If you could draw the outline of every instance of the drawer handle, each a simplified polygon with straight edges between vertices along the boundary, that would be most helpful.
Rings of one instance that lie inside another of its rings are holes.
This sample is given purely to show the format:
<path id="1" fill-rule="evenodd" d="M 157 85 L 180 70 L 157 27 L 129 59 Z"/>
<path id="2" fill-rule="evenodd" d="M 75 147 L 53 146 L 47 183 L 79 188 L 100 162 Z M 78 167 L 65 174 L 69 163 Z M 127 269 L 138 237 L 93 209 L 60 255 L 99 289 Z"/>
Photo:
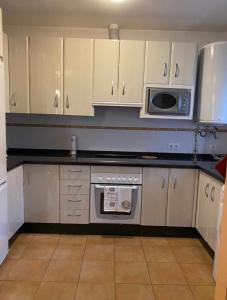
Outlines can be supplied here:
<path id="1" fill-rule="evenodd" d="M 68 214 L 68 217 L 80 217 L 82 215 L 80 214 L 74 214 L 76 215 L 72 214 Z"/>
<path id="2" fill-rule="evenodd" d="M 69 199 L 68 202 L 76 202 L 77 203 L 83 201 L 81 200 L 73 200 Z"/>
<path id="3" fill-rule="evenodd" d="M 76 172 L 74 173 L 82 172 L 82 170 L 68 170 L 68 172 Z"/>
<path id="4" fill-rule="evenodd" d="M 82 187 L 82 185 L 78 185 L 68 184 L 68 187 Z"/>

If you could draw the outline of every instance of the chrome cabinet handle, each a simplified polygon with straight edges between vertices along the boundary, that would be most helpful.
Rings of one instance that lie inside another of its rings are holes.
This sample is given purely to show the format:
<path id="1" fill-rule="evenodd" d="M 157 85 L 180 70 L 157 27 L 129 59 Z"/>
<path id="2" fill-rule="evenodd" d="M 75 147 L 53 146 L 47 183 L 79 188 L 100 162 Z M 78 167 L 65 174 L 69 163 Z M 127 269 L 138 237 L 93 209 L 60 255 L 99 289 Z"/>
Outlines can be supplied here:
<path id="1" fill-rule="evenodd" d="M 114 82 L 112 81 L 111 94 L 112 95 L 114 95 Z"/>
<path id="2" fill-rule="evenodd" d="M 208 182 L 205 188 L 205 195 L 208 199 L 209 194 L 209 190 L 208 192 L 209 187 L 209 183 Z"/>
<path id="3" fill-rule="evenodd" d="M 125 94 L 125 81 L 123 81 L 122 95 L 124 96 Z"/>
<path id="4" fill-rule="evenodd" d="M 72 202 L 77 203 L 82 202 L 82 200 L 73 200 L 69 199 L 68 202 Z"/>
<path id="5" fill-rule="evenodd" d="M 176 63 L 175 76 L 175 78 L 178 78 L 180 73 L 180 71 L 178 63 Z"/>
<path id="6" fill-rule="evenodd" d="M 81 187 L 83 185 L 78 185 L 68 184 L 68 187 Z"/>
<path id="7" fill-rule="evenodd" d="M 163 176 L 161 176 L 162 182 L 162 189 L 164 189 L 165 185 L 165 177 Z"/>
<path id="8" fill-rule="evenodd" d="M 54 98 L 54 107 L 57 108 L 58 108 L 58 94 L 56 94 Z"/>
<path id="9" fill-rule="evenodd" d="M 68 172 L 73 172 L 78 173 L 83 171 L 81 170 L 68 170 Z"/>
<path id="10" fill-rule="evenodd" d="M 174 191 L 176 189 L 177 181 L 176 177 L 174 177 L 174 181 L 173 185 Z"/>
<path id="11" fill-rule="evenodd" d="M 77 217 L 81 216 L 81 214 L 68 214 L 69 217 Z"/>
<path id="12" fill-rule="evenodd" d="M 66 98 L 66 108 L 69 108 L 69 95 L 67 95 Z"/>
<path id="13" fill-rule="evenodd" d="M 164 66 L 164 74 L 163 74 L 165 78 L 167 75 L 167 63 L 165 61 Z"/>
<path id="14" fill-rule="evenodd" d="M 214 202 L 214 197 L 215 187 L 212 187 L 210 195 L 211 201 Z"/>
<path id="15" fill-rule="evenodd" d="M 10 99 L 11 106 L 17 107 L 16 106 L 16 99 L 15 95 L 17 94 L 13 93 Z"/>

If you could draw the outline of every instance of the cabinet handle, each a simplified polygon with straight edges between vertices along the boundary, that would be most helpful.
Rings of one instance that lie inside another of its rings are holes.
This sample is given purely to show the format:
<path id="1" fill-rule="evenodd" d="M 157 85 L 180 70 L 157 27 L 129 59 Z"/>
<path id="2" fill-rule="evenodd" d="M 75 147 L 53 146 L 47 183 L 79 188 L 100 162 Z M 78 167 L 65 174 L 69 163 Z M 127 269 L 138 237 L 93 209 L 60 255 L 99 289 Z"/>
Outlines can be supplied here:
<path id="1" fill-rule="evenodd" d="M 58 94 L 56 94 L 54 98 L 54 107 L 57 108 L 58 108 Z"/>
<path id="2" fill-rule="evenodd" d="M 214 202 L 214 197 L 215 187 L 212 187 L 210 195 L 211 201 Z"/>
<path id="3" fill-rule="evenodd" d="M 205 188 L 205 195 L 208 199 L 209 194 L 209 190 L 208 192 L 209 187 L 209 183 L 208 182 Z"/>
<path id="4" fill-rule="evenodd" d="M 69 95 L 67 95 L 66 98 L 66 108 L 69 109 Z"/>
<path id="5" fill-rule="evenodd" d="M 74 173 L 82 172 L 82 170 L 68 170 L 68 172 L 76 172 Z"/>
<path id="6" fill-rule="evenodd" d="M 165 78 L 167 75 L 167 63 L 165 61 L 164 66 L 164 74 L 163 74 Z"/>
<path id="7" fill-rule="evenodd" d="M 162 182 L 162 189 L 164 189 L 165 185 L 165 177 L 163 176 L 161 176 Z"/>
<path id="8" fill-rule="evenodd" d="M 124 96 L 125 94 L 125 81 L 123 81 L 122 95 Z"/>
<path id="9" fill-rule="evenodd" d="M 180 71 L 178 63 L 176 63 L 175 76 L 175 78 L 178 78 L 180 73 Z"/>
<path id="10" fill-rule="evenodd" d="M 68 187 L 81 187 L 83 185 L 78 185 L 68 184 Z"/>
<path id="11" fill-rule="evenodd" d="M 174 191 L 176 189 L 177 181 L 176 177 L 174 177 L 174 181 L 173 185 Z"/>
<path id="12" fill-rule="evenodd" d="M 72 202 L 77 203 L 82 202 L 82 200 L 73 200 L 69 199 L 68 202 Z"/>
<path id="13" fill-rule="evenodd" d="M 15 92 L 14 92 L 11 97 L 10 100 L 11 106 L 16 107 L 16 97 L 14 96 L 16 96 Z"/>
<path id="14" fill-rule="evenodd" d="M 68 214 L 69 217 L 77 217 L 81 216 L 81 214 Z"/>
<path id="15" fill-rule="evenodd" d="M 111 94 L 112 95 L 114 95 L 114 82 L 112 81 Z"/>

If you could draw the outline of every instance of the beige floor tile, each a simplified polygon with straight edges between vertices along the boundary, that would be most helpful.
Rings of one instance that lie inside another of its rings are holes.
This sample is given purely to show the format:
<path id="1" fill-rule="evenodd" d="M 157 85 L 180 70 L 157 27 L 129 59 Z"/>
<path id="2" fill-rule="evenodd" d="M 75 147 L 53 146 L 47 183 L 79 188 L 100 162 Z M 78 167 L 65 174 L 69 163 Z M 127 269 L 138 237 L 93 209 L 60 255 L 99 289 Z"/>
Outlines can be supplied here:
<path id="1" fill-rule="evenodd" d="M 166 238 L 152 237 L 141 237 L 141 241 L 143 246 L 169 246 L 168 240 Z"/>
<path id="2" fill-rule="evenodd" d="M 177 247 L 203 247 L 200 241 L 198 240 L 200 239 L 190 238 L 167 238 L 167 240 L 170 246 Z"/>
<path id="3" fill-rule="evenodd" d="M 87 237 L 87 243 L 88 245 L 93 244 L 112 244 L 113 246 L 114 242 L 114 238 L 111 236 L 105 235 L 101 236 L 103 235 L 91 235 Z"/>
<path id="4" fill-rule="evenodd" d="M 186 279 L 189 284 L 196 285 L 213 285 L 214 283 L 213 277 L 212 274 L 212 266 L 208 264 L 181 264 L 181 268 Z"/>
<path id="5" fill-rule="evenodd" d="M 194 300 L 194 298 L 191 291 L 188 286 L 180 285 L 154 285 L 153 288 L 154 293 L 155 297 L 156 300 Z"/>
<path id="6" fill-rule="evenodd" d="M 7 257 L 1 265 L 0 268 L 0 280 L 9 280 L 9 273 L 13 267 L 13 265 L 14 267 L 17 261 L 17 259 L 12 259 Z"/>
<path id="7" fill-rule="evenodd" d="M 47 282 L 43 282 L 40 287 L 34 299 L 37 300 L 74 300 L 77 285 L 76 284 L 68 283 L 63 283 Z"/>
<path id="8" fill-rule="evenodd" d="M 18 259 L 20 260 L 9 260 L 4 268 L 2 273 L 0 273 L 0 279 L 5 280 L 37 281 L 41 281 L 47 269 L 49 262 L 48 260 L 41 260 L 35 259 L 37 260 L 32 259 L 28 260 L 22 259 Z"/>
<path id="9" fill-rule="evenodd" d="M 113 262 L 101 261 L 85 261 L 82 263 L 82 267 L 80 275 L 80 280 L 81 282 L 90 283 L 114 283 L 114 264 Z"/>
<path id="10" fill-rule="evenodd" d="M 33 282 L 13 281 L 6 281 L 1 283 L 0 288 L 0 299 L 5 300 L 33 300 L 34 296 L 40 285 L 40 283 L 38 282 Z"/>
<path id="11" fill-rule="evenodd" d="M 16 243 L 12 243 L 14 244 L 10 247 L 8 255 L 8 258 L 17 259 L 23 258 L 22 257 L 22 256 L 26 248 L 27 246 L 28 248 L 28 243 L 24 242 L 20 241 L 22 242 Z"/>
<path id="12" fill-rule="evenodd" d="M 115 261 L 138 262 L 144 262 L 145 260 L 144 254 L 143 250 L 141 246 L 115 246 Z"/>
<path id="13" fill-rule="evenodd" d="M 173 284 L 171 285 L 177 284 L 182 285 L 186 284 L 186 282 L 183 274 L 178 264 L 176 263 L 155 263 L 152 262 L 148 263 L 149 271 L 150 276 L 152 284 Z"/>
<path id="14" fill-rule="evenodd" d="M 195 300 L 214 300 L 215 287 L 213 286 L 191 286 L 191 289 L 193 294 L 195 298 Z"/>
<path id="15" fill-rule="evenodd" d="M 124 283 L 143 284 L 150 284 L 150 280 L 148 272 L 147 265 L 145 262 L 116 262 L 115 265 L 115 279 L 116 283 Z"/>
<path id="16" fill-rule="evenodd" d="M 80 272 L 81 266 L 81 262 L 79 261 L 74 261 L 56 260 L 52 260 L 49 265 L 45 275 L 43 281 L 62 282 L 77 282 L 79 279 Z"/>
<path id="17" fill-rule="evenodd" d="M 86 248 L 84 258 L 84 260 L 91 261 L 113 261 L 114 259 L 114 246 L 110 244 L 111 245 L 105 244 L 90 244 L 92 245 L 87 245 Z"/>
<path id="18" fill-rule="evenodd" d="M 146 260 L 150 262 L 176 262 L 176 258 L 173 252 L 169 246 L 144 246 L 144 249 Z"/>
<path id="19" fill-rule="evenodd" d="M 116 287 L 116 300 L 155 300 L 152 290 L 152 289 L 151 285 L 130 284 L 117 284 Z"/>
<path id="20" fill-rule="evenodd" d="M 56 249 L 53 256 L 53 259 L 71 260 L 77 260 L 81 261 L 83 257 L 85 248 L 84 246 L 71 245 L 59 244 Z"/>
<path id="21" fill-rule="evenodd" d="M 14 242 L 14 244 L 17 244 L 22 242 L 23 243 L 32 242 L 33 238 L 34 238 L 34 234 L 25 233 L 21 233 L 21 235 L 20 233 Z"/>
<path id="22" fill-rule="evenodd" d="M 211 258 L 207 252 L 206 250 L 201 247 L 192 247 L 186 246 L 188 247 L 174 247 L 173 250 L 178 262 L 181 263 L 210 263 L 212 262 Z"/>
<path id="23" fill-rule="evenodd" d="M 56 248 L 56 245 L 53 243 L 46 243 L 48 244 L 40 243 L 41 244 L 35 243 L 36 244 L 30 243 L 25 249 L 21 256 L 25 259 L 50 259 L 53 255 Z"/>
<path id="24" fill-rule="evenodd" d="M 126 237 L 122 236 L 117 236 L 119 237 L 115 237 L 114 241 L 116 246 L 140 246 L 141 244 L 140 239 L 139 237 L 129 236 Z"/>
<path id="25" fill-rule="evenodd" d="M 40 244 L 43 243 L 45 244 L 50 243 L 48 244 L 52 243 L 57 244 L 60 238 L 60 235 L 58 234 L 34 234 L 33 237 L 32 242 Z"/>
<path id="26" fill-rule="evenodd" d="M 83 283 L 79 283 L 76 294 L 76 296 L 75 300 L 95 300 L 93 299 L 102 300 L 115 300 L 115 289 L 114 284 L 99 284 Z"/>
<path id="27" fill-rule="evenodd" d="M 61 235 L 60 237 L 59 244 L 74 245 L 81 246 L 85 246 L 87 240 L 87 236 L 83 235 L 78 235 L 68 234 L 66 235 Z"/>

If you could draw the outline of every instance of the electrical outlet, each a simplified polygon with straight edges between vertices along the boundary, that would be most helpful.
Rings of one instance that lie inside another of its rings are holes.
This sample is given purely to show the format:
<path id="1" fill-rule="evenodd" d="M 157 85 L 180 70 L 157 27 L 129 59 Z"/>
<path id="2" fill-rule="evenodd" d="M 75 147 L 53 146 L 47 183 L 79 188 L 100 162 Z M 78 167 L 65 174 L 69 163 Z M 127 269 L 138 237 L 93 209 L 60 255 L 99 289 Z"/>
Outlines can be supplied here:
<path id="1" fill-rule="evenodd" d="M 180 147 L 180 144 L 176 143 L 168 143 L 168 149 L 171 151 L 178 151 Z"/>
<path id="2" fill-rule="evenodd" d="M 168 149 L 171 151 L 173 151 L 174 145 L 173 143 L 168 143 Z"/>

